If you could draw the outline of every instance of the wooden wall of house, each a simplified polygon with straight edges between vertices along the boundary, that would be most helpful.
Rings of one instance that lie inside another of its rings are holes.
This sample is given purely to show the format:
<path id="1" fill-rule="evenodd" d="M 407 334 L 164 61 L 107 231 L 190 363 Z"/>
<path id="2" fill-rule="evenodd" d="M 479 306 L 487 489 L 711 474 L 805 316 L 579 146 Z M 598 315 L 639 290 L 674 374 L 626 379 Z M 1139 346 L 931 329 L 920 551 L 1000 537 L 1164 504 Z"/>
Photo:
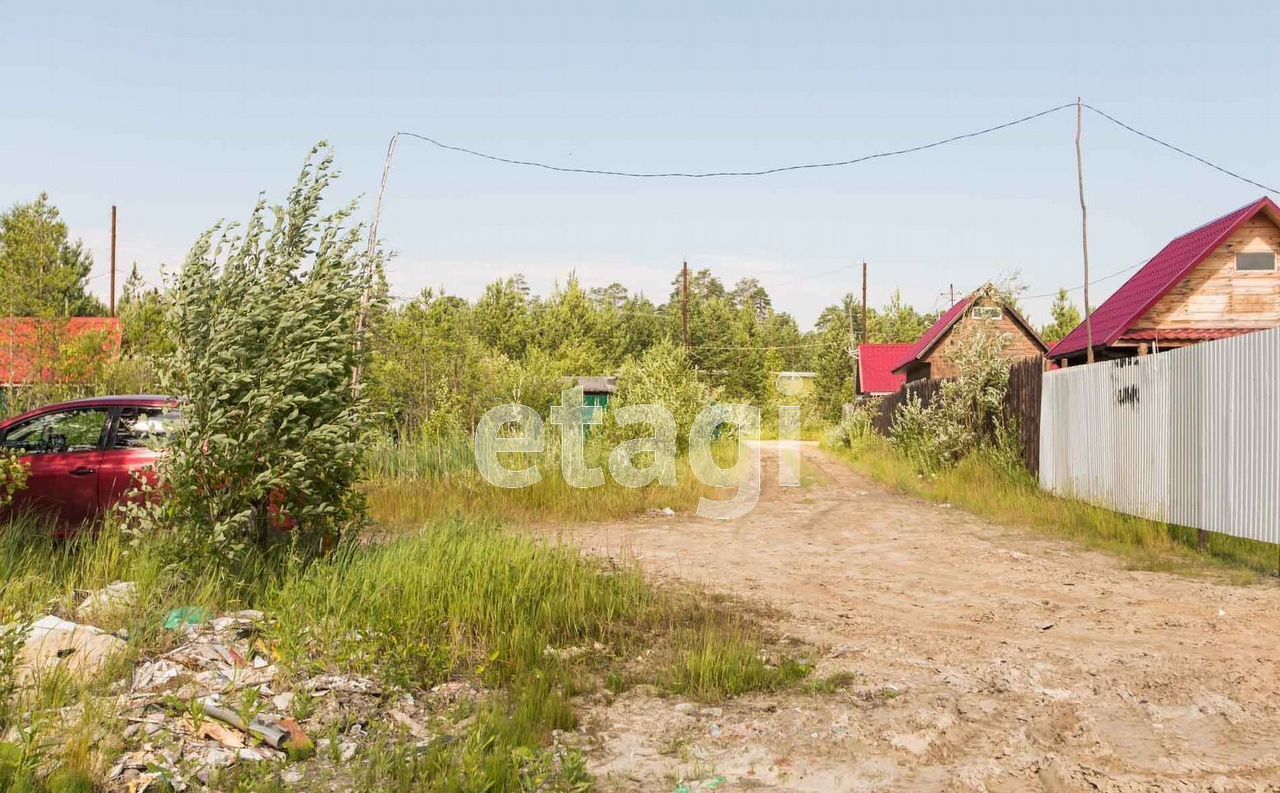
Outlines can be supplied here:
<path id="1" fill-rule="evenodd" d="M 1002 309 L 1000 320 L 988 320 L 973 318 L 970 308 L 965 314 L 945 335 L 925 358 L 930 364 L 930 376 L 934 378 L 945 378 L 955 376 L 959 373 L 949 359 L 958 334 L 963 335 L 962 330 L 966 323 L 977 322 L 992 323 L 1005 338 L 1003 353 L 1008 360 L 1019 360 L 1030 357 L 1041 357 L 1045 352 L 1038 344 L 1011 315 L 1007 309 Z M 978 305 L 993 305 L 981 301 Z"/>
<path id="2" fill-rule="evenodd" d="M 1263 213 L 1233 233 L 1229 239 L 1168 293 L 1145 315 L 1133 325 L 1133 330 L 1156 330 L 1202 328 L 1267 328 L 1280 326 L 1280 270 L 1264 271 L 1236 271 L 1234 257 L 1236 252 L 1274 252 L 1280 255 L 1280 228 Z"/>

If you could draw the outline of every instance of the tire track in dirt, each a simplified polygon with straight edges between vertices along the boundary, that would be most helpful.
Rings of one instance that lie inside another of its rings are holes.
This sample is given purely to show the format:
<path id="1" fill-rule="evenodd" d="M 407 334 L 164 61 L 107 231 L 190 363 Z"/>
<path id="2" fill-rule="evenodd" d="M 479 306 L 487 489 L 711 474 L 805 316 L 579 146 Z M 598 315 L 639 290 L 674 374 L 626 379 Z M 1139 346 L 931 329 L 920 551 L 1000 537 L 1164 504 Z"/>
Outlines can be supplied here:
<path id="1" fill-rule="evenodd" d="M 779 631 L 823 649 L 817 673 L 854 672 L 855 684 L 835 694 L 750 695 L 711 709 L 637 690 L 586 704 L 582 741 L 604 790 L 674 790 L 679 780 L 725 776 L 724 790 L 863 791 L 1280 790 L 1280 586 L 1244 587 L 1122 569 L 1113 558 L 1066 543 L 1010 532 L 963 512 L 889 493 L 810 445 L 804 460 L 819 482 L 804 488 L 778 488 L 772 452 L 765 450 L 764 491 L 755 512 L 732 522 L 681 516 L 556 529 L 591 552 L 637 558 L 652 578 L 688 581 L 772 607 Z"/>

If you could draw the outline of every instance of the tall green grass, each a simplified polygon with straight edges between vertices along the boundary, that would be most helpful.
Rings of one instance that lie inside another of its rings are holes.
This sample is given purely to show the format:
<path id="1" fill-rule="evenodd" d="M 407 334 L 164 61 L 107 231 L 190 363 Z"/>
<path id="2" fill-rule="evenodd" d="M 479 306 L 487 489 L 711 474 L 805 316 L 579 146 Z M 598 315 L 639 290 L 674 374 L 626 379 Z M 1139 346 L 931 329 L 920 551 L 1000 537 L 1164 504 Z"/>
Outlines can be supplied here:
<path id="1" fill-rule="evenodd" d="M 622 487 L 607 472 L 608 447 L 602 442 L 589 442 L 585 450 L 587 465 L 605 468 L 604 485 L 585 489 L 572 487 L 561 474 L 559 458 L 552 443 L 547 454 L 510 455 L 515 459 L 503 461 L 515 469 L 535 464 L 542 475 L 538 483 L 522 488 L 499 488 L 486 481 L 476 469 L 470 440 L 462 435 L 442 438 L 406 439 L 397 444 L 376 445 L 369 450 L 366 462 L 368 480 L 364 486 L 372 518 L 384 527 L 402 529 L 453 516 L 465 516 L 514 523 L 604 521 L 626 518 L 653 509 L 689 510 L 695 507 L 700 497 L 724 497 L 696 479 L 683 455 L 676 461 L 677 482 L 673 487 L 656 484 L 641 488 Z M 723 464 L 732 464 L 737 444 L 726 440 L 713 445 L 713 455 Z"/>
<path id="2" fill-rule="evenodd" d="M 921 474 L 918 468 L 889 442 L 879 436 L 871 435 L 853 440 L 850 448 L 827 443 L 827 448 L 863 472 L 899 492 L 954 505 L 1003 524 L 1068 539 L 1122 556 L 1132 568 L 1196 573 L 1213 572 L 1244 581 L 1255 580 L 1258 575 L 1275 575 L 1280 561 L 1280 547 L 1211 532 L 1206 552 L 1198 552 L 1196 530 L 1127 515 L 1078 501 L 1054 496 L 1040 489 L 1034 477 L 1022 467 L 988 450 L 969 455 L 956 465 L 932 475 Z"/>
<path id="3" fill-rule="evenodd" d="M 161 652 L 179 639 L 161 628 L 169 609 L 195 605 L 217 612 L 249 607 L 262 609 L 273 619 L 265 634 L 288 681 L 319 672 L 369 675 L 395 690 L 420 691 L 447 680 L 467 680 L 491 692 L 473 718 L 458 723 L 456 736 L 420 752 L 404 747 L 388 727 L 348 769 L 360 789 L 417 790 L 577 789 L 587 781 L 578 756 L 549 753 L 550 732 L 574 727 L 573 697 L 584 692 L 644 683 L 708 701 L 752 690 L 775 690 L 806 675 L 808 666 L 786 656 L 770 662 L 771 636 L 740 609 L 692 590 L 651 588 L 635 565 L 609 563 L 478 520 L 446 520 L 429 524 L 385 542 L 364 543 L 352 538 L 328 557 L 306 563 L 265 556 L 235 571 L 190 559 L 175 567 L 175 550 L 167 537 L 130 538 L 113 525 L 69 543 L 49 540 L 40 525 L 0 524 L 0 607 L 7 621 L 50 612 L 69 617 L 81 593 L 121 579 L 138 583 L 138 603 L 97 619 L 103 629 L 128 629 L 128 652 L 100 679 L 81 686 L 49 685 L 5 703 L 5 726 L 46 718 L 65 706 L 97 707 L 138 658 Z M 41 766 L 72 778 L 98 780 L 125 747 L 113 712 L 94 712 Z"/>

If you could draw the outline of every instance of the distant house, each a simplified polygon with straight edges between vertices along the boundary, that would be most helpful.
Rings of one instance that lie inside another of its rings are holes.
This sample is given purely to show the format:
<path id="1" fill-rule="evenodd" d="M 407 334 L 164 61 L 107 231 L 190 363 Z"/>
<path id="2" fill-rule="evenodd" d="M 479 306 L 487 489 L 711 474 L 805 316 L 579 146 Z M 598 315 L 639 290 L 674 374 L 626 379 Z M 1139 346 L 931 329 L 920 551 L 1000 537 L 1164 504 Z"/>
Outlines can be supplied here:
<path id="1" fill-rule="evenodd" d="M 617 378 L 610 376 L 578 376 L 576 377 L 566 378 L 570 385 L 576 385 L 582 388 L 583 394 L 584 414 L 588 411 L 597 413 L 607 409 L 612 398 L 617 392 Z"/>
<path id="2" fill-rule="evenodd" d="M 122 326 L 118 318 L 77 317 L 66 319 L 43 319 L 24 317 L 0 318 L 0 388 L 9 389 L 36 384 L 61 383 L 78 383 L 86 372 L 92 371 L 92 361 L 77 359 L 84 358 L 104 359 L 119 356 L 122 342 Z"/>
<path id="3" fill-rule="evenodd" d="M 1275 260 L 1280 247 L 1280 208 L 1270 199 L 1265 197 L 1173 239 L 1091 314 L 1092 346 L 1097 360 L 1131 357 L 1280 326 L 1280 277 Z M 1050 357 L 1064 366 L 1086 362 L 1090 330 L 1083 322 L 1048 352 Z"/>
<path id="4" fill-rule="evenodd" d="M 893 372 L 895 368 L 915 344 L 864 344 L 858 346 L 857 379 L 857 391 L 860 396 L 874 396 L 896 393 L 906 381 L 906 375 Z"/>
<path id="5" fill-rule="evenodd" d="M 893 369 L 894 373 L 904 375 L 908 382 L 926 379 L 951 377 L 957 374 L 947 354 L 956 337 L 956 330 L 965 324 L 975 322 L 992 323 L 1006 338 L 1003 355 L 1010 360 L 1043 356 L 1048 348 L 1038 334 L 1018 312 L 1003 303 L 994 287 L 988 284 L 969 295 L 954 305 L 908 349 Z"/>

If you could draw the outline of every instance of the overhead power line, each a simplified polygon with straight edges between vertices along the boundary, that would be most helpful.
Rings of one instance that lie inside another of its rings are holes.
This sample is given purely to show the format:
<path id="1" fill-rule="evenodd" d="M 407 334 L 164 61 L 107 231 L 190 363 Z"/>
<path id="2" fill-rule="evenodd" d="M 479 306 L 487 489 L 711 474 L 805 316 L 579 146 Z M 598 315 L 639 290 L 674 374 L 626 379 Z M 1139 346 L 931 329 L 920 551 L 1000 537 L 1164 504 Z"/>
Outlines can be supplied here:
<path id="1" fill-rule="evenodd" d="M 418 139 L 442 149 L 506 164 L 544 169 L 557 172 L 635 178 L 683 178 L 756 177 L 791 171 L 849 166 L 872 160 L 893 157 L 922 151 L 967 139 L 978 137 L 1028 122 L 1076 105 L 1070 102 L 999 124 L 975 131 L 960 134 L 923 144 L 900 149 L 870 154 L 844 160 L 797 164 L 754 170 L 695 172 L 639 172 L 559 166 L 542 162 L 510 158 L 442 142 L 426 135 L 412 132 L 398 132 L 392 137 L 403 136 Z"/>
<path id="2" fill-rule="evenodd" d="M 1231 177 L 1274 194 L 1280 194 L 1280 190 L 1246 177 L 1161 139 L 1138 129 L 1099 109 L 1087 103 L 1083 103 L 1084 107 L 1117 125 L 1147 140 L 1190 158 L 1200 163 Z"/>
<path id="3" fill-rule="evenodd" d="M 843 160 L 797 164 L 751 170 L 692 172 L 640 172 L 609 169 L 597 169 L 562 166 L 544 162 L 512 158 L 446 143 L 424 134 L 406 131 L 395 132 L 392 141 L 402 136 L 417 139 L 444 150 L 510 165 L 543 169 L 555 172 L 649 179 L 660 178 L 684 178 L 691 179 L 733 177 L 756 177 L 791 171 L 843 167 L 874 160 L 914 153 L 989 134 L 1028 122 L 1074 106 L 1077 102 L 1068 102 L 999 124 L 910 147 L 870 154 Z M 1087 103 L 1081 103 L 1085 108 L 1124 129 L 1149 141 L 1187 157 L 1228 176 L 1271 193 L 1280 195 L 1280 189 L 1250 178 L 1139 129 L 1100 109 Z"/>

